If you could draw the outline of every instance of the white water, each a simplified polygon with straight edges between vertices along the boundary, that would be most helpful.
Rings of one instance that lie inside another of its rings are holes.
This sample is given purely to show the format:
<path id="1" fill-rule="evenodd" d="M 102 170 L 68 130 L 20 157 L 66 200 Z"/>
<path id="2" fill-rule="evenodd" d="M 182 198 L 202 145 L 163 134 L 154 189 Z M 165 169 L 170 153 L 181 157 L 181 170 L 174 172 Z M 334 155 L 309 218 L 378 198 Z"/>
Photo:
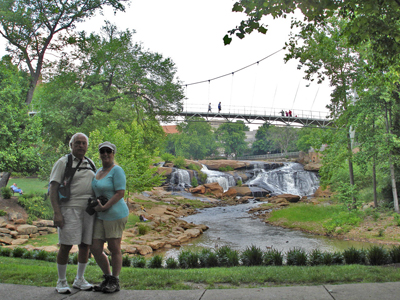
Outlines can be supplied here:
<path id="1" fill-rule="evenodd" d="M 205 173 L 207 176 L 206 183 L 218 182 L 225 192 L 231 187 L 236 185 L 236 182 L 233 176 L 219 171 L 209 170 L 205 165 L 201 165 L 204 167 L 202 167 L 201 172 Z"/>

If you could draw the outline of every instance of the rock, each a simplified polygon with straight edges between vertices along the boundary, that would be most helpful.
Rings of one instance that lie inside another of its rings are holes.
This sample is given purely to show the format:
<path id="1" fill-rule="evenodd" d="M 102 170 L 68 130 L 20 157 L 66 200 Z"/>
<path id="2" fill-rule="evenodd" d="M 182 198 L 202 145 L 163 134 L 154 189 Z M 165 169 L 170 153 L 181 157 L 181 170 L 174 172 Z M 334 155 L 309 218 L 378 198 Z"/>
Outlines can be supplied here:
<path id="1" fill-rule="evenodd" d="M 16 230 L 16 226 L 13 224 L 8 224 L 4 227 L 10 230 Z"/>
<path id="2" fill-rule="evenodd" d="M 4 217 L 0 217 L 0 227 L 4 227 L 7 226 L 8 223 L 7 222 L 5 218 Z"/>
<path id="3" fill-rule="evenodd" d="M 153 251 L 151 247 L 147 245 L 132 245 L 135 246 L 137 249 L 138 253 L 141 253 L 139 254 L 144 255 L 151 254 Z"/>
<path id="4" fill-rule="evenodd" d="M 332 193 L 329 188 L 328 186 L 325 190 L 324 189 L 323 191 L 321 187 L 318 187 L 317 191 L 314 193 L 314 197 L 319 198 L 330 198 L 332 194 Z"/>
<path id="5" fill-rule="evenodd" d="M 191 228 L 193 229 L 189 229 L 185 231 L 185 234 L 192 238 L 198 237 L 202 232 L 201 229 L 197 228 Z"/>
<path id="6" fill-rule="evenodd" d="M 32 225 L 39 227 L 54 227 L 54 223 L 53 220 L 40 220 L 32 222 Z"/>
<path id="7" fill-rule="evenodd" d="M 249 187 L 241 186 L 243 187 L 234 186 L 236 187 L 231 187 L 236 190 L 237 194 L 237 196 L 252 196 L 252 193 Z"/>
<path id="8" fill-rule="evenodd" d="M 230 160 L 200 160 L 199 163 L 206 165 L 208 169 L 213 170 L 218 170 L 222 167 L 223 168 L 230 167 L 236 170 L 237 169 L 243 169 L 250 165 L 250 163 L 242 161 Z"/>
<path id="9" fill-rule="evenodd" d="M 304 166 L 304 170 L 308 171 L 312 171 L 316 172 L 320 170 L 319 169 L 323 166 L 322 165 L 321 163 L 309 163 Z"/>
<path id="10" fill-rule="evenodd" d="M 200 185 L 194 188 L 189 189 L 190 192 L 192 193 L 196 193 L 205 194 L 206 190 L 205 186 L 204 185 Z"/>
<path id="11" fill-rule="evenodd" d="M 231 187 L 231 188 L 228 189 L 228 191 L 224 192 L 222 196 L 224 198 L 235 198 L 237 196 L 237 192 L 236 189 Z"/>
<path id="12" fill-rule="evenodd" d="M 285 199 L 287 201 L 291 203 L 296 203 L 300 201 L 300 196 L 296 195 L 288 194 L 280 194 L 282 195 L 275 196 L 270 198 L 270 202 L 273 203 L 280 203 L 282 202 L 281 199 Z"/>
<path id="13" fill-rule="evenodd" d="M 133 254 L 137 253 L 137 247 L 130 245 L 121 245 L 121 251 L 122 249 L 124 253 Z"/>
<path id="14" fill-rule="evenodd" d="M 15 239 L 12 241 L 12 245 L 21 245 L 27 242 L 29 240 L 27 239 Z"/>
<path id="15" fill-rule="evenodd" d="M 58 252 L 58 247 L 54 246 L 46 246 L 42 247 L 42 250 L 44 250 L 48 252 Z"/>
<path id="16" fill-rule="evenodd" d="M 12 212 L 8 213 L 8 220 L 14 222 L 14 221 L 19 219 L 23 219 L 22 214 L 20 213 L 15 212 Z"/>
<path id="17" fill-rule="evenodd" d="M 0 234 L 10 234 L 11 230 L 6 228 L 0 228 Z"/>
<path id="18" fill-rule="evenodd" d="M 163 174 L 165 175 L 163 176 L 170 176 L 173 170 L 173 168 L 171 167 L 158 167 L 156 173 L 160 175 Z"/>
<path id="19" fill-rule="evenodd" d="M 14 240 L 10 237 L 6 236 L 0 236 L 0 244 L 3 243 L 9 245 L 11 245 L 13 241 Z"/>
<path id="20" fill-rule="evenodd" d="M 34 234 L 38 232 L 38 228 L 37 227 L 32 225 L 27 225 L 21 225 L 16 228 L 19 234 L 22 235 L 27 235 Z"/>
<path id="21" fill-rule="evenodd" d="M 26 221 L 23 219 L 18 219 L 14 221 L 14 224 L 26 224 Z"/>
<path id="22" fill-rule="evenodd" d="M 167 243 L 164 241 L 152 241 L 154 242 L 150 242 L 146 244 L 151 247 L 154 250 L 161 249 L 159 248 L 165 247 L 163 246 Z"/>
<path id="23" fill-rule="evenodd" d="M 221 198 L 223 193 L 224 192 L 222 187 L 220 186 L 218 182 L 214 182 L 210 183 L 204 184 L 204 186 L 206 189 L 206 195 L 207 193 L 211 194 L 217 198 Z"/>

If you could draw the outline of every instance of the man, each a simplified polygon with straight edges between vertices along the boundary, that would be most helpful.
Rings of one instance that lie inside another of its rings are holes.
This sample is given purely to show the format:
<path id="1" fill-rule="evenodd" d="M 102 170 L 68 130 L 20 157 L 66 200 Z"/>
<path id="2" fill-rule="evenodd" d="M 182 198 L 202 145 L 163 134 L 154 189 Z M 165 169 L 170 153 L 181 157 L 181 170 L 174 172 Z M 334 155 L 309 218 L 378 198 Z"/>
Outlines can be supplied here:
<path id="1" fill-rule="evenodd" d="M 69 257 L 69 253 L 73 245 L 78 245 L 78 266 L 77 275 L 73 283 L 73 287 L 82 290 L 92 290 L 93 286 L 84 279 L 84 272 L 88 261 L 89 249 L 92 242 L 92 238 L 94 219 L 94 215 L 90 216 L 85 210 L 87 206 L 88 199 L 93 193 L 91 184 L 92 180 L 95 175 L 93 168 L 94 166 L 93 162 L 86 158 L 85 155 L 88 148 L 88 137 L 82 133 L 76 133 L 71 139 L 69 144 L 72 156 L 72 168 L 77 168 L 72 180 L 70 187 L 70 199 L 67 201 L 60 201 L 58 191 L 60 183 L 62 183 L 68 159 L 68 155 L 61 157 L 54 165 L 50 177 L 50 199 L 54 213 L 54 225 L 58 227 L 59 241 L 60 246 L 57 258 L 58 281 L 56 288 L 57 292 L 63 294 L 71 293 L 66 278 L 66 271 Z"/>

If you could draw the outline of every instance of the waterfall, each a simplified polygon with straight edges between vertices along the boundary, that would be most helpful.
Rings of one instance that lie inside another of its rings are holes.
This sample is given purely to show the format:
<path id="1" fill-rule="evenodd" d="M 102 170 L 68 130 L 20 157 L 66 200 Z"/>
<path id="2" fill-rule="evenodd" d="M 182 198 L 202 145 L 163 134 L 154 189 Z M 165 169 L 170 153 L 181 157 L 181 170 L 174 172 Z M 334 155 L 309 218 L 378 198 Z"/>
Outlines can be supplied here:
<path id="1" fill-rule="evenodd" d="M 233 175 L 224 173 L 219 171 L 209 170 L 205 165 L 201 165 L 203 166 L 201 170 L 201 172 L 206 173 L 207 177 L 206 183 L 218 182 L 218 183 L 223 189 L 225 193 L 230 187 L 231 187 L 236 185 L 236 181 Z"/>
<path id="2" fill-rule="evenodd" d="M 284 194 L 292 194 L 302 196 L 312 195 L 317 189 L 319 185 L 319 181 L 318 177 L 315 173 L 304 170 L 302 165 L 297 163 L 289 163 L 280 168 L 271 170 L 261 170 L 261 172 L 255 172 L 256 175 L 245 183 L 249 186 L 255 186 L 263 188 L 272 192 L 273 195 Z"/>
<path id="3" fill-rule="evenodd" d="M 173 190 L 183 190 L 186 188 L 191 187 L 191 183 L 189 171 L 185 170 L 174 168 L 172 173 L 171 174 L 170 184 L 173 188 Z"/>

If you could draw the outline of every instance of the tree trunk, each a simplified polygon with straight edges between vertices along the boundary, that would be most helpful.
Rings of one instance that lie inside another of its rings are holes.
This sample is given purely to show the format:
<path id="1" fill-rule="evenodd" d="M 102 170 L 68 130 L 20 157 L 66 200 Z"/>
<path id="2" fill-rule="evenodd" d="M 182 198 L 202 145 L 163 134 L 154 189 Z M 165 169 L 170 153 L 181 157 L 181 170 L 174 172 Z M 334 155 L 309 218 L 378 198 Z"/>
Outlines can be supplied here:
<path id="1" fill-rule="evenodd" d="M 351 140 L 350 133 L 348 133 L 348 151 L 349 157 L 348 156 L 349 171 L 350 183 L 353 187 L 354 185 L 354 175 L 352 159 L 352 155 Z M 353 207 L 351 208 L 355 209 L 357 208 L 356 203 L 356 199 L 353 194 L 352 199 L 353 203 Z"/>
<path id="2" fill-rule="evenodd" d="M 11 172 L 4 172 L 3 175 L 0 180 L 0 188 L 5 187 L 8 185 L 8 182 L 11 175 Z"/>
<path id="3" fill-rule="evenodd" d="M 373 179 L 373 184 L 374 200 L 374 207 L 376 208 L 378 207 L 377 196 L 377 190 L 376 173 L 376 167 L 375 156 L 374 154 L 373 161 Z"/>

